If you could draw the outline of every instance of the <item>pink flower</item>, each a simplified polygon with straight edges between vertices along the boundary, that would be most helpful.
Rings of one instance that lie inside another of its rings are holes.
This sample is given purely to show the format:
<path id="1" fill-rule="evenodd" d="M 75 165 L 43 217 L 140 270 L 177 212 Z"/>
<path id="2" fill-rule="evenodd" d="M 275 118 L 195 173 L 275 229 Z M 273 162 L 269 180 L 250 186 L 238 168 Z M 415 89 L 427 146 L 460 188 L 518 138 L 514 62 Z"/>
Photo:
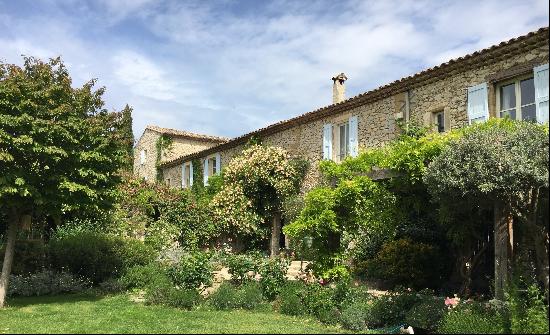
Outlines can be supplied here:
<path id="1" fill-rule="evenodd" d="M 455 296 L 456 297 L 452 298 L 446 297 L 445 301 L 445 305 L 449 308 L 453 308 L 457 306 L 461 299 Z"/>

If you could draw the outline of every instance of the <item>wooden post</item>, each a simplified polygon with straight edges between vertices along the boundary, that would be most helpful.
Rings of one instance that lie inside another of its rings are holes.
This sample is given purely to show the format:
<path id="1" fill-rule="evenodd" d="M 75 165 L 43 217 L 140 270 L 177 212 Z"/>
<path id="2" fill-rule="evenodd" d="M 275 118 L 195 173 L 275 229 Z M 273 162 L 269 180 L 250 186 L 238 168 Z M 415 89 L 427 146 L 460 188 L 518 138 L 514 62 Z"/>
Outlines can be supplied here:
<path id="1" fill-rule="evenodd" d="M 504 289 L 511 277 L 513 248 L 513 217 L 511 212 L 507 206 L 501 202 L 496 202 L 494 208 L 494 234 L 495 268 L 495 299 L 504 300 Z"/>
<path id="2" fill-rule="evenodd" d="M 278 255 L 279 254 L 280 244 L 281 219 L 281 213 L 278 212 L 273 215 L 272 222 L 272 230 L 270 246 L 270 257 L 274 257 Z"/>

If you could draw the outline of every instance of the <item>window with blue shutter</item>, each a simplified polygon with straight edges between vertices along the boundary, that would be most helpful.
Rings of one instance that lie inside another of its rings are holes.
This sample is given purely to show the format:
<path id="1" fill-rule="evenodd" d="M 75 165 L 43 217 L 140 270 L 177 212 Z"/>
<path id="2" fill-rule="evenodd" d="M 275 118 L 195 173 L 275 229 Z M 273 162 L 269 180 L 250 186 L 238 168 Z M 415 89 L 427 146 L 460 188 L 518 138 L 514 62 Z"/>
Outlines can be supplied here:
<path id="1" fill-rule="evenodd" d="M 489 116 L 488 109 L 488 104 L 487 83 L 484 83 L 474 86 L 468 88 L 468 114 L 469 124 L 480 122 L 484 122 L 488 120 Z"/>
<path id="2" fill-rule="evenodd" d="M 221 156 L 218 152 L 215 157 L 216 161 L 216 173 L 219 174 L 220 174 L 221 170 Z"/>
<path id="3" fill-rule="evenodd" d="M 182 188 L 186 188 L 187 187 L 186 182 L 186 164 L 184 163 L 182 163 L 182 179 L 181 186 Z"/>
<path id="4" fill-rule="evenodd" d="M 332 124 L 325 124 L 323 130 L 323 159 L 332 159 Z"/>
<path id="5" fill-rule="evenodd" d="M 193 164 L 194 163 L 190 162 L 189 167 L 189 187 L 192 187 L 193 183 Z"/>
<path id="6" fill-rule="evenodd" d="M 358 117 L 356 116 L 352 116 L 349 120 L 349 152 L 352 157 L 357 157 L 358 155 Z"/>
<path id="7" fill-rule="evenodd" d="M 208 183 L 208 174 L 209 170 L 208 163 L 208 158 L 206 158 L 205 160 L 204 158 L 203 171 L 203 180 L 205 187 Z"/>
<path id="8" fill-rule="evenodd" d="M 536 116 L 537 122 L 542 123 L 547 123 L 549 120 L 549 63 L 542 65 L 534 68 L 535 95 L 536 111 Z"/>

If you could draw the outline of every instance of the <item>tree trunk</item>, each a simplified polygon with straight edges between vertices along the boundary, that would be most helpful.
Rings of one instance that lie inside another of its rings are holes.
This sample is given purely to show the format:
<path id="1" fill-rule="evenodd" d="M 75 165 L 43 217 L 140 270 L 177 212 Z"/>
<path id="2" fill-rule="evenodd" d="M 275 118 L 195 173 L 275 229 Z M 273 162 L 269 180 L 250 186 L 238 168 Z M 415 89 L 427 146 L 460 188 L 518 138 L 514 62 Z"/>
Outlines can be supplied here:
<path id="1" fill-rule="evenodd" d="M 272 221 L 272 229 L 270 247 L 270 257 L 274 257 L 278 255 L 279 253 L 280 246 L 281 218 L 281 214 L 276 212 L 273 216 Z"/>
<path id="2" fill-rule="evenodd" d="M 494 238 L 495 260 L 495 299 L 504 300 L 504 289 L 508 282 L 511 276 L 513 251 L 513 218 L 512 213 L 508 206 L 500 202 L 496 202 L 494 208 Z"/>
<path id="3" fill-rule="evenodd" d="M 14 249 L 16 237 L 20 219 L 20 215 L 16 210 L 12 210 L 8 218 L 7 242 L 1 275 L 0 276 L 0 308 L 4 308 L 5 298 L 7 294 L 9 280 L 9 276 L 11 272 L 12 265 L 14 256 Z"/>

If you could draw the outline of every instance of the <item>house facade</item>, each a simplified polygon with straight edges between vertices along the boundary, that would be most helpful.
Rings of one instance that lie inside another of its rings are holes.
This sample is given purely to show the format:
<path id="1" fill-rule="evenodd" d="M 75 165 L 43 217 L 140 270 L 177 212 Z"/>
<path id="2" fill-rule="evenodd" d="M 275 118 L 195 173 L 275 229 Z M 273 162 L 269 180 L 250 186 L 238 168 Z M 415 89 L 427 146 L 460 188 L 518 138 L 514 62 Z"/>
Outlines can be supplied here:
<path id="1" fill-rule="evenodd" d="M 216 146 L 229 140 L 228 138 L 204 135 L 154 126 L 147 126 L 134 147 L 134 174 L 148 181 L 155 182 L 157 178 L 158 165 L 164 162 L 170 161 L 182 156 L 201 151 Z M 169 177 L 161 180 L 169 185 L 173 185 Z M 161 155 L 158 154 L 158 148 L 161 148 Z M 175 180 L 173 186 L 177 185 Z M 162 144 L 159 142 L 163 139 Z"/>
<path id="2" fill-rule="evenodd" d="M 303 191 L 307 191 L 316 185 L 319 179 L 318 162 L 324 159 L 339 161 L 348 156 L 355 156 L 362 150 L 381 146 L 396 138 L 400 131 L 397 125 L 398 120 L 433 126 L 434 130 L 443 132 L 477 122 L 483 122 L 492 117 L 508 117 L 520 120 L 531 120 L 542 123 L 548 122 L 548 95 L 549 31 L 546 27 L 533 32 L 439 65 L 348 99 L 344 98 L 346 75 L 342 73 L 333 77 L 333 104 L 329 106 L 283 121 L 218 144 L 188 152 L 184 151 L 166 157 L 158 166 L 166 183 L 174 187 L 189 187 L 195 182 L 207 183 L 209 177 L 220 172 L 230 160 L 241 152 L 244 146 L 251 137 L 260 137 L 264 144 L 282 147 L 292 154 L 311 161 L 303 186 Z M 201 180 L 193 180 L 193 171 L 198 163 L 203 173 Z M 140 152 L 136 149 L 135 158 L 138 164 Z M 141 170 L 134 170 L 138 176 Z"/>

